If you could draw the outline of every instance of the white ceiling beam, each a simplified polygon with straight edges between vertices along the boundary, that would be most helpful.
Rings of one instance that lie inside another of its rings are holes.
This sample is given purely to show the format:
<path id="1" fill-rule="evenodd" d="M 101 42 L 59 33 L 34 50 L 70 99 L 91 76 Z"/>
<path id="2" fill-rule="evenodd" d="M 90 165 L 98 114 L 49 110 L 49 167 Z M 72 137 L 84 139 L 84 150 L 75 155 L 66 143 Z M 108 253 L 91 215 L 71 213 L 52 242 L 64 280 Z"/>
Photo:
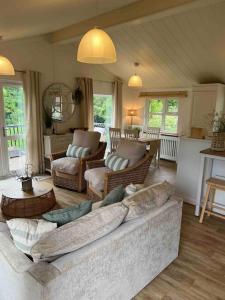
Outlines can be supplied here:
<path id="1" fill-rule="evenodd" d="M 102 28 L 108 28 L 112 27 L 126 23 L 139 20 L 146 17 L 150 15 L 154 15 L 168 10 L 173 9 L 186 4 L 194 3 L 199 0 L 141 0 L 122 7 L 86 20 L 77 23 L 56 31 L 51 33 L 49 36 L 51 43 L 57 43 L 70 42 L 75 40 L 75 39 L 96 26 Z"/>

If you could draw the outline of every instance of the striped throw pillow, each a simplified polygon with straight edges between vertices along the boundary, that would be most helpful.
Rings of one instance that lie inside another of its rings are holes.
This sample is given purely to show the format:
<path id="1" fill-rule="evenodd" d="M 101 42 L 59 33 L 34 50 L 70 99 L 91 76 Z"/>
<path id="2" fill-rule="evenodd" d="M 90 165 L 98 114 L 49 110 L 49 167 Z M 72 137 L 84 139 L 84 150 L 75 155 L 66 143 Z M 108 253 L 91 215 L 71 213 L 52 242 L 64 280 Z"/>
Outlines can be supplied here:
<path id="1" fill-rule="evenodd" d="M 109 154 L 106 159 L 105 162 L 105 166 L 114 171 L 122 170 L 126 168 L 128 166 L 129 160 L 121 157 L 115 154 Z"/>
<path id="2" fill-rule="evenodd" d="M 69 144 L 66 154 L 66 156 L 71 157 L 80 158 L 87 157 L 90 153 L 90 149 L 88 148 L 83 147 L 79 147 L 75 145 Z"/>
<path id="3" fill-rule="evenodd" d="M 50 232 L 57 228 L 57 223 L 54 223 L 43 220 L 34 219 L 30 219 L 16 218 L 17 219 L 12 219 L 7 221 L 7 224 L 9 228 L 11 234 L 13 238 L 14 243 L 17 248 L 23 252 L 30 255 L 31 253 L 31 249 L 36 242 L 45 234 Z"/>

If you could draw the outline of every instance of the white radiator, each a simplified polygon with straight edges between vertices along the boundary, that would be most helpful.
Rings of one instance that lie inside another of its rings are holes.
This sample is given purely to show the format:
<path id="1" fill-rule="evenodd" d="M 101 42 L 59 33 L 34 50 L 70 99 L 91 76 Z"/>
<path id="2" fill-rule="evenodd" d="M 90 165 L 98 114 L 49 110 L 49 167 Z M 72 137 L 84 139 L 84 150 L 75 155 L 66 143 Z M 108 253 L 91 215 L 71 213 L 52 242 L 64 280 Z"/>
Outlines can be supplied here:
<path id="1" fill-rule="evenodd" d="M 177 159 L 178 150 L 179 142 L 179 137 L 162 135 L 160 137 L 161 142 L 160 157 L 161 158 L 173 161 L 176 161 Z"/>

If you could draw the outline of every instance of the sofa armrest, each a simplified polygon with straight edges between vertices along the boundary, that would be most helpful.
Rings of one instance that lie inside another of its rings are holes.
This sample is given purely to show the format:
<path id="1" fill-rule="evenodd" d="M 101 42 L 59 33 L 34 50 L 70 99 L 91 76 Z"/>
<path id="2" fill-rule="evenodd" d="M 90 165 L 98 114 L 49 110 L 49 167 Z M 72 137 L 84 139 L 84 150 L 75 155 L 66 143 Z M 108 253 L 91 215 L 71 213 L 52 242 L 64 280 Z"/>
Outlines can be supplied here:
<path id="1" fill-rule="evenodd" d="M 0 251 L 1 253 L 7 261 L 10 266 L 18 273 L 21 273 L 26 271 L 32 267 L 33 263 L 23 252 L 16 248 L 9 234 L 5 234 L 1 232 L 0 233 Z"/>
<path id="2" fill-rule="evenodd" d="M 105 160 L 101 159 L 103 160 L 98 160 L 88 161 L 87 164 L 87 169 L 91 169 L 95 168 L 104 167 L 105 165 Z"/>
<path id="3" fill-rule="evenodd" d="M 62 152 L 52 153 L 50 157 L 51 162 L 52 161 L 57 159 L 62 158 L 66 156 L 66 151 L 64 151 Z"/>

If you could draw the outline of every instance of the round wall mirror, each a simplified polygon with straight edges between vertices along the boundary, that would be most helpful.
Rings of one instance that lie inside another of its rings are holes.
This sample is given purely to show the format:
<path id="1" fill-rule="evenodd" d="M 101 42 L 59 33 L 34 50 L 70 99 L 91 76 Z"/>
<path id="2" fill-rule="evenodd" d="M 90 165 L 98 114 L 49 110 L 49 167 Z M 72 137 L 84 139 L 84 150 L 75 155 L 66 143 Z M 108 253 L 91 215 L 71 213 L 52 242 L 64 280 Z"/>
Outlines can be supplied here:
<path id="1" fill-rule="evenodd" d="M 46 112 L 48 116 L 52 118 L 52 120 L 57 121 L 63 122 L 68 120 L 73 114 L 75 109 L 75 105 L 72 94 L 72 90 L 66 85 L 63 83 L 54 83 L 49 86 L 48 86 L 44 92 L 43 97 L 43 101 L 45 112 Z"/>

